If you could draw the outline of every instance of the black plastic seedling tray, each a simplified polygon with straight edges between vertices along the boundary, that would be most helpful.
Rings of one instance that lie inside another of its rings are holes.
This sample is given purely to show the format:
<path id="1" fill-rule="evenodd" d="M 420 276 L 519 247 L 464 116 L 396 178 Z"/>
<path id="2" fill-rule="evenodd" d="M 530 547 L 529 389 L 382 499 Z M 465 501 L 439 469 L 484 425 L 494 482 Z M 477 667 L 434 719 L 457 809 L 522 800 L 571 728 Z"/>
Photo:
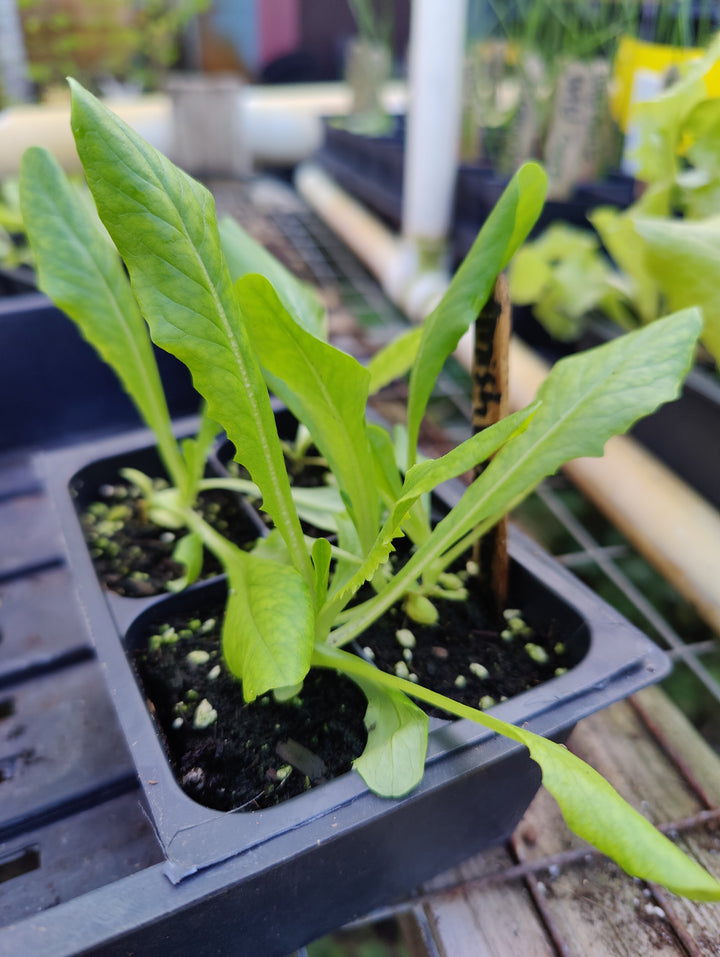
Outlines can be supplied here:
<path id="1" fill-rule="evenodd" d="M 465 722 L 441 724 L 433 732 L 424 782 L 404 801 L 388 801 L 370 794 L 354 771 L 270 811 L 225 814 L 197 805 L 176 785 L 123 646 L 133 621 L 168 599 L 111 599 L 100 589 L 85 548 L 69 488 L 75 476 L 98 459 L 147 454 L 149 435 L 141 431 L 44 455 L 41 476 L 30 495 L 46 537 L 23 531 L 22 538 L 40 550 L 38 561 L 18 552 L 7 583 L 25 590 L 33 580 L 37 600 L 27 611 L 52 631 L 54 621 L 65 635 L 31 651 L 19 641 L 15 663 L 4 667 L 4 754 L 34 754 L 0 785 L 11 798 L 2 804 L 3 861 L 21 874 L 7 881 L 0 953 L 76 954 L 168 953 L 282 955 L 382 903 L 388 903 L 427 878 L 511 834 L 539 785 L 539 773 L 523 749 Z M 579 719 L 665 675 L 669 662 L 655 646 L 523 536 L 511 534 L 513 600 L 522 604 L 530 623 L 551 620 L 558 638 L 574 649 L 579 663 L 566 674 L 496 707 L 497 715 L 562 740 Z M 69 845 L 79 848 L 73 871 L 73 855 L 61 851 Z M 60 771 L 66 753 L 74 767 Z M 65 566 L 58 525 L 70 564 Z M 46 491 L 52 496 L 54 512 L 47 509 Z M 14 509 L 27 497 L 11 496 Z M 219 583 L 195 587 L 196 595 Z"/>

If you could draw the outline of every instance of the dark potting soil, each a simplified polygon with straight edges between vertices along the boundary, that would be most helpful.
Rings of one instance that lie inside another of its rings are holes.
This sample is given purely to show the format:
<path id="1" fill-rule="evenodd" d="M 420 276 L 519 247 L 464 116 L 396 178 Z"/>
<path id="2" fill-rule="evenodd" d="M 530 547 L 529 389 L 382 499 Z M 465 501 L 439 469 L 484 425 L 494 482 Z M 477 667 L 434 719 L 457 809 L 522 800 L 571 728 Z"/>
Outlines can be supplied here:
<path id="1" fill-rule="evenodd" d="M 271 693 L 248 705 L 244 703 L 240 683 L 225 669 L 220 642 L 223 602 L 216 607 L 156 625 L 147 638 L 147 648 L 135 652 L 134 663 L 151 710 L 157 720 L 176 779 L 188 795 L 204 805 L 221 810 L 268 808 L 349 770 L 365 746 L 366 735 L 363 719 L 367 701 L 357 687 L 344 677 L 320 670 L 310 672 L 297 699 L 278 704 Z M 415 674 L 424 685 L 474 707 L 486 708 L 540 683 L 576 663 L 551 632 L 540 637 L 512 610 L 499 617 L 488 615 L 473 596 L 466 602 L 438 601 L 440 619 L 434 626 L 422 626 L 410 621 L 401 609 L 393 609 L 358 642 L 380 667 L 391 672 Z M 415 647 L 405 648 L 398 642 L 398 630 L 405 642 L 410 631 Z M 447 714 L 428 709 L 429 713 L 447 719 Z"/>
<path id="2" fill-rule="evenodd" d="M 80 521 L 97 575 L 104 586 L 119 595 L 129 597 L 144 597 L 165 593 L 168 583 L 184 575 L 185 567 L 172 559 L 173 549 L 188 529 L 163 529 L 146 518 L 141 492 L 128 482 L 119 479 L 99 488 L 94 499 L 80 514 Z M 209 490 L 199 496 L 197 510 L 214 528 L 241 547 L 249 549 L 258 537 L 258 530 L 235 494 L 222 490 Z M 222 570 L 216 558 L 207 549 L 204 553 L 202 579 L 220 574 Z"/>
<path id="3" fill-rule="evenodd" d="M 555 634 L 551 623 L 544 634 L 538 634 L 523 618 L 520 610 L 508 608 L 502 615 L 489 611 L 479 589 L 473 590 L 473 578 L 467 580 L 469 595 L 465 601 L 442 600 L 434 602 L 439 614 L 437 622 L 431 625 L 423 625 L 411 620 L 401 606 L 394 606 L 358 640 L 359 651 L 381 669 L 408 679 L 472 707 L 484 710 L 533 687 L 567 670 L 578 662 L 571 649 L 567 649 Z M 447 713 L 427 707 L 428 714 L 447 719 Z"/>
<path id="4" fill-rule="evenodd" d="M 330 672 L 314 670 L 306 677 L 301 692 L 287 703 L 278 703 L 270 693 L 247 705 L 244 701 L 240 682 L 229 673 L 223 659 L 220 642 L 223 604 L 192 618 L 187 615 L 158 625 L 146 649 L 134 652 L 134 665 L 162 735 L 175 777 L 185 792 L 199 803 L 218 810 L 254 810 L 270 807 L 350 770 L 353 759 L 361 753 L 367 740 L 363 719 L 366 703 L 361 690 L 349 680 Z"/>

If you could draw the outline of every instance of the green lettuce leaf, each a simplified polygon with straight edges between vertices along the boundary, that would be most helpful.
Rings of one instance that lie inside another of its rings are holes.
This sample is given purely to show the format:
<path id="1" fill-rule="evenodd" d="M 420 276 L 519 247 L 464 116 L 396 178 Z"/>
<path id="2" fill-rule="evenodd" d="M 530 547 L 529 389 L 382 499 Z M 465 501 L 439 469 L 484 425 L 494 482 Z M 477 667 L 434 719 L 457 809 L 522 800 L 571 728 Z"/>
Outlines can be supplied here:
<path id="1" fill-rule="evenodd" d="M 184 469 L 172 432 L 169 414 L 149 334 L 117 252 L 99 221 L 78 198 L 78 194 L 52 155 L 38 146 L 25 151 L 21 165 L 20 195 L 25 228 L 34 251 L 39 286 L 74 322 L 82 334 L 114 372 L 134 402 L 143 420 L 155 433 L 164 463 L 175 483 L 182 482 Z"/>
<path id="2" fill-rule="evenodd" d="M 415 360 L 423 334 L 423 326 L 417 326 L 397 336 L 375 354 L 366 365 L 370 375 L 370 394 L 374 394 L 387 385 L 406 374 L 411 368 Z"/>
<path id="3" fill-rule="evenodd" d="M 353 679 L 360 687 L 366 696 L 368 703 L 364 721 L 368 732 L 367 744 L 363 752 L 352 764 L 373 792 L 383 797 L 400 798 L 415 788 L 422 778 L 427 748 L 429 720 L 427 715 L 404 694 L 378 685 L 354 674 Z"/>
<path id="4" fill-rule="evenodd" d="M 527 496 L 544 478 L 555 473 L 564 463 L 579 457 L 601 455 L 607 439 L 628 429 L 636 420 L 678 396 L 685 376 L 693 361 L 696 342 L 702 328 L 702 317 L 698 309 L 687 309 L 593 349 L 562 359 L 555 365 L 537 393 L 539 407 L 525 429 L 520 429 L 496 454 L 450 512 L 379 595 L 352 609 L 352 617 L 330 635 L 332 644 L 344 644 L 355 637 L 399 599 L 428 568 L 446 567 L 468 548 L 469 544 Z"/>
<path id="5" fill-rule="evenodd" d="M 262 374 L 242 326 L 240 310 L 220 244 L 211 194 L 200 184 L 181 171 L 73 80 L 71 120 L 77 149 L 102 220 L 128 268 L 134 292 L 156 343 L 188 365 L 195 386 L 207 403 L 208 415 L 226 429 L 263 496 L 263 505 L 286 540 L 294 562 L 309 583 L 313 580 L 312 568 L 292 499 L 275 421 Z"/>
<path id="6" fill-rule="evenodd" d="M 547 178 L 539 164 L 527 163 L 515 174 L 482 227 L 476 239 L 439 304 L 423 323 L 423 334 L 411 374 L 408 402 L 408 466 L 414 464 L 420 425 L 427 403 L 443 364 L 456 347 L 460 339 L 477 317 L 492 293 L 497 278 L 526 238 L 540 213 L 544 202 Z"/>
<path id="7" fill-rule="evenodd" d="M 256 554 L 249 556 L 236 548 L 235 554 L 224 562 L 228 574 L 230 588 L 222 634 L 223 653 L 229 669 L 242 680 L 243 694 L 246 701 L 250 701 L 270 690 L 294 686 L 301 683 L 309 670 L 314 637 L 313 624 L 314 616 L 312 596 L 306 583 L 293 567 L 260 557 Z"/>
<path id="8" fill-rule="evenodd" d="M 249 273 L 257 273 L 266 277 L 271 283 L 287 311 L 306 331 L 320 339 L 327 339 L 325 309 L 314 289 L 294 276 L 282 263 L 244 230 L 236 220 L 226 216 L 219 221 L 219 231 L 223 250 L 233 282 Z"/>
<path id="9" fill-rule="evenodd" d="M 704 320 L 702 341 L 720 366 L 720 215 L 701 220 L 686 220 L 637 216 L 633 218 L 632 224 L 643 245 L 643 258 L 647 270 L 662 292 L 671 310 L 695 306 L 702 309 Z"/>
<path id="10" fill-rule="evenodd" d="M 362 545 L 368 548 L 376 535 L 379 504 L 373 478 L 373 464 L 365 424 L 365 412 L 368 394 L 369 376 L 367 370 L 352 357 L 310 335 L 298 325 L 286 311 L 269 282 L 261 275 L 251 274 L 239 280 L 236 287 L 242 308 L 245 328 L 264 370 L 269 386 L 307 428 L 321 453 L 325 457 L 345 496 Z"/>
<path id="11" fill-rule="evenodd" d="M 720 883 L 698 864 L 686 855 L 619 795 L 603 777 L 563 746 L 501 720 L 490 714 L 461 704 L 440 694 L 379 670 L 356 657 L 335 649 L 315 649 L 314 664 L 344 671 L 356 681 L 361 680 L 393 692 L 402 692 L 459 718 L 470 720 L 528 748 L 530 755 L 540 766 L 544 784 L 556 799 L 568 825 L 575 833 L 609 856 L 631 875 L 660 884 L 674 892 L 697 900 L 720 901 Z M 482 814 L 482 793 L 478 797 L 478 814 Z"/>

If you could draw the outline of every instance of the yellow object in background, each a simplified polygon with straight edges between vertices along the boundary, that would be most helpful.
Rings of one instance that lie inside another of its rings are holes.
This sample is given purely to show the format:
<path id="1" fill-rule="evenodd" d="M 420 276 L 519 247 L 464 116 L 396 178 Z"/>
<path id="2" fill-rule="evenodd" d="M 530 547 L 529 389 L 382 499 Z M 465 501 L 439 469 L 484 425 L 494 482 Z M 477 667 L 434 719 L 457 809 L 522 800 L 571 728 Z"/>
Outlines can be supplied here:
<path id="1" fill-rule="evenodd" d="M 678 47 L 638 40 L 630 37 L 624 37 L 619 44 L 615 59 L 610 92 L 610 108 L 613 118 L 623 132 L 627 132 L 628 120 L 633 97 L 633 87 L 637 70 L 657 72 L 659 78 L 671 67 L 699 59 L 706 51 L 701 48 Z M 704 79 L 709 95 L 713 97 L 720 97 L 720 64 L 716 64 L 706 75 Z"/>

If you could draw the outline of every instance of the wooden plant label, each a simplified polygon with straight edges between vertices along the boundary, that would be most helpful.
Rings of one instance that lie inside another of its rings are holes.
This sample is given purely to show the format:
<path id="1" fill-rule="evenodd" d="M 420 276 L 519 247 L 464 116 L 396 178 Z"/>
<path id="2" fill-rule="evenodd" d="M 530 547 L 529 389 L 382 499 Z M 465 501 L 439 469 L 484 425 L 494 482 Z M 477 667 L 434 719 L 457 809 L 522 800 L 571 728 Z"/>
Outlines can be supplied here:
<path id="1" fill-rule="evenodd" d="M 507 280 L 502 273 L 498 278 L 493 293 L 476 320 L 472 374 L 472 426 L 474 435 L 506 416 L 508 410 L 509 348 L 511 329 L 511 308 Z M 507 519 L 503 518 L 493 529 L 476 543 L 473 556 L 481 570 L 481 579 L 489 583 L 489 590 L 499 610 L 505 605 L 508 587 Z M 474 476 L 479 476 L 485 467 L 484 463 L 475 467 Z"/>
<path id="2" fill-rule="evenodd" d="M 552 117 L 544 151 L 544 156 L 548 177 L 548 199 L 567 199 L 577 183 L 597 178 L 605 162 L 609 131 L 603 128 L 605 118 L 608 114 L 607 99 L 609 79 L 609 65 L 604 61 L 570 62 L 558 80 Z"/>

